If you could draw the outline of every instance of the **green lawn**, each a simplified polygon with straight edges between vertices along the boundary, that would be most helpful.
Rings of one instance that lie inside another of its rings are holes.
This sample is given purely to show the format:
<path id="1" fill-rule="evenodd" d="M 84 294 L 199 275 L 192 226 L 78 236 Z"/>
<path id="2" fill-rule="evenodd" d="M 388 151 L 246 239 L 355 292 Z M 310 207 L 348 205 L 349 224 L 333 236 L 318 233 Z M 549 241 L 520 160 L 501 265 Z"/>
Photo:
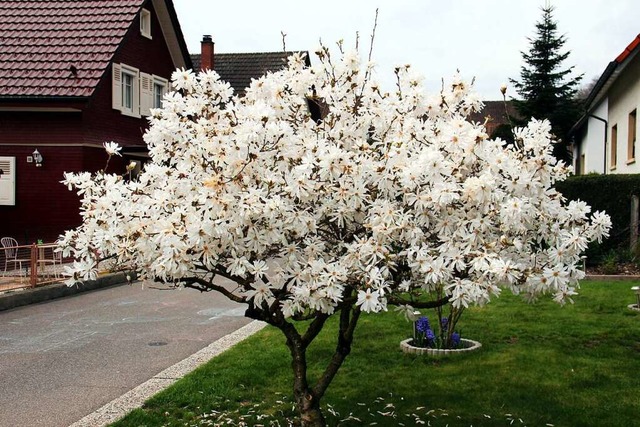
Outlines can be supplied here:
<path id="1" fill-rule="evenodd" d="M 374 421 L 380 426 L 406 425 L 459 426 L 551 425 L 558 426 L 640 426 L 640 314 L 627 308 L 634 300 L 630 287 L 639 283 L 625 282 L 587 282 L 583 283 L 575 304 L 561 307 L 547 299 L 531 306 L 507 293 L 483 308 L 472 308 L 463 315 L 458 328 L 463 336 L 482 341 L 482 350 L 452 359 L 434 361 L 423 356 L 408 356 L 399 351 L 399 341 L 407 337 L 411 326 L 394 312 L 362 317 L 356 333 L 353 350 L 324 398 L 325 410 L 330 425 L 369 425 Z M 268 327 L 215 359 L 148 401 L 143 409 L 136 410 L 113 426 L 187 426 L 214 425 L 212 420 L 237 419 L 237 413 L 244 414 L 247 425 L 268 424 L 275 416 L 283 426 L 291 412 L 289 355 L 279 331 Z M 312 350 L 310 366 L 321 370 L 331 353 L 333 333 L 320 336 Z M 267 414 L 271 417 L 257 421 L 254 414 Z"/>

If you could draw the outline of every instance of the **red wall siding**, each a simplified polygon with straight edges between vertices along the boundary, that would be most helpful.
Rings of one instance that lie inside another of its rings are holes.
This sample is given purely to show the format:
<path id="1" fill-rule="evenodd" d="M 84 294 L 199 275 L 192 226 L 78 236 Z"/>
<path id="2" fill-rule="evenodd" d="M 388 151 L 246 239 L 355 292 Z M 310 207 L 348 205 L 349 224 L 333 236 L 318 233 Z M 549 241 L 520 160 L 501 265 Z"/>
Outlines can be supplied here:
<path id="1" fill-rule="evenodd" d="M 13 237 L 23 244 L 32 243 L 38 240 L 53 241 L 64 230 L 78 225 L 80 221 L 79 212 L 79 200 L 75 192 L 70 192 L 61 182 L 65 171 L 82 170 L 82 147 L 51 147 L 44 145 L 36 146 L 44 159 L 41 167 L 36 167 L 34 163 L 27 163 L 27 156 L 31 155 L 35 147 L 30 146 L 14 147 L 0 146 L 0 156 L 16 156 L 16 206 L 0 206 L 0 235 Z"/>
<path id="2" fill-rule="evenodd" d="M 31 153 L 36 148 L 46 144 L 80 144 L 84 142 L 82 126 L 82 114 L 78 112 L 67 112 L 63 113 L 53 112 L 0 112 L 0 144 L 25 144 L 31 146 Z"/>
<path id="3" fill-rule="evenodd" d="M 2 130 L 0 134 L 0 156 L 9 156 L 16 157 L 16 206 L 0 206 L 0 235 L 14 237 L 21 243 L 32 243 L 39 239 L 49 241 L 54 240 L 65 229 L 79 224 L 79 204 L 77 196 L 67 190 L 65 186 L 59 183 L 63 178 L 65 171 L 82 171 L 82 148 L 83 138 L 81 113 L 7 112 L 2 112 L 0 123 Z M 27 163 L 27 156 L 31 156 L 36 147 L 44 159 L 42 167 L 36 167 L 34 163 Z"/>
<path id="4" fill-rule="evenodd" d="M 107 156 L 102 147 L 57 147 L 42 145 L 37 147 L 44 159 L 41 167 L 36 167 L 34 163 L 27 163 L 27 157 L 32 155 L 33 150 L 32 146 L 14 147 L 0 146 L 0 156 L 16 156 L 16 206 L 0 206 L 0 236 L 10 236 L 25 244 L 33 243 L 40 239 L 48 242 L 53 241 L 65 230 L 76 227 L 82 222 L 79 213 L 80 199 L 75 190 L 71 191 L 61 183 L 66 172 L 96 171 L 105 168 Z M 119 157 L 113 157 L 109 163 L 107 172 L 124 170 L 124 161 Z"/>
<path id="5" fill-rule="evenodd" d="M 0 112 L 0 156 L 16 156 L 16 206 L 0 206 L 0 236 L 13 236 L 21 243 L 33 243 L 38 239 L 53 241 L 65 230 L 80 225 L 79 197 L 60 183 L 65 172 L 94 171 L 104 168 L 107 157 L 102 147 L 104 141 L 114 141 L 123 146 L 143 144 L 142 136 L 147 127 L 147 119 L 124 116 L 119 111 L 112 109 L 111 92 L 111 67 L 109 66 L 94 95 L 80 113 Z M 150 1 L 146 5 L 152 16 L 152 40 L 140 35 L 138 18 L 133 24 L 114 59 L 115 63 L 123 63 L 137 68 L 142 72 L 158 75 L 169 79 L 174 67 L 154 10 Z M 38 168 L 34 163 L 27 163 L 26 158 L 37 148 L 44 158 L 43 166 Z M 113 158 L 107 172 L 123 173 L 125 161 L 120 158 Z"/>

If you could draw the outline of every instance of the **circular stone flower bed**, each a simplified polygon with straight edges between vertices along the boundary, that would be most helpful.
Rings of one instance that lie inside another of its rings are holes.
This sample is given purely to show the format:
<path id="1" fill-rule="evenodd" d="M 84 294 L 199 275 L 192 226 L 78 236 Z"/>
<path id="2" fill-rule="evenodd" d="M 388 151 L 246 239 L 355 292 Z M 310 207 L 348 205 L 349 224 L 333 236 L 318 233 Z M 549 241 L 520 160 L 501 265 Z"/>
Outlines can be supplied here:
<path id="1" fill-rule="evenodd" d="M 424 354 L 435 357 L 448 357 L 467 353 L 479 349 L 482 345 L 480 342 L 463 338 L 460 339 L 460 343 L 458 347 L 453 349 L 443 349 L 423 347 L 416 347 L 412 345 L 413 338 L 403 340 L 400 344 L 401 349 L 405 353 L 420 355 Z"/>

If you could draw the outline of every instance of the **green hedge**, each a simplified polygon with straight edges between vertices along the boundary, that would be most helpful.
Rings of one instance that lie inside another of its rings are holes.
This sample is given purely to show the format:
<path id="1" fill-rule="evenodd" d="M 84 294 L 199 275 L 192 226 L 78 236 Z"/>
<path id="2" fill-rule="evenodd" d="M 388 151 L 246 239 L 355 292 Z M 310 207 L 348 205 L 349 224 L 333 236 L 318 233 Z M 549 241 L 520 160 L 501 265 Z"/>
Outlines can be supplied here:
<path id="1" fill-rule="evenodd" d="M 594 175 L 573 176 L 562 182 L 556 183 L 556 189 L 564 195 L 569 200 L 581 200 L 592 206 L 592 211 L 605 211 L 610 215 L 612 222 L 612 229 L 609 238 L 599 245 L 592 245 L 587 253 L 588 259 L 591 263 L 599 263 L 604 256 L 612 251 L 629 250 L 629 234 L 631 199 L 633 195 L 640 195 L 640 174 L 634 175 Z"/>

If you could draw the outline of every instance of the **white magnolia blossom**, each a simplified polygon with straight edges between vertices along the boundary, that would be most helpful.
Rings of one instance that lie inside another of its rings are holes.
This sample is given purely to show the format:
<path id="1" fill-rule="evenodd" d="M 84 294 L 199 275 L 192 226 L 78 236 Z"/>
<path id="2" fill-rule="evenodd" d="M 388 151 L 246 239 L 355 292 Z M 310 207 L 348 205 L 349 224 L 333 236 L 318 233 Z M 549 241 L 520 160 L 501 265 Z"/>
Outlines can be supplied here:
<path id="1" fill-rule="evenodd" d="M 103 143 L 104 148 L 108 155 L 109 156 L 118 155 L 116 156 L 121 156 L 121 147 L 116 143 L 112 141 L 111 142 L 107 142 Z"/>
<path id="2" fill-rule="evenodd" d="M 410 66 L 396 68 L 398 87 L 387 93 L 371 78 L 372 64 L 363 64 L 354 52 L 335 59 L 322 47 L 317 65 L 306 67 L 302 56 L 291 56 L 287 68 L 254 81 L 241 98 L 211 70 L 197 74 L 179 69 L 173 76 L 174 91 L 165 97 L 162 109 L 154 109 L 145 137 L 151 159 L 134 182 L 112 174 L 66 174 L 64 183 L 76 189 L 82 200 L 83 225 L 63 236 L 64 253 L 78 259 L 68 270 L 70 283 L 95 277 L 96 256 L 114 256 L 118 262 L 134 266 L 143 276 L 184 284 L 211 282 L 212 272 L 235 280 L 238 286 L 224 288 L 227 295 L 259 308 L 275 308 L 288 317 L 315 311 L 332 314 L 340 303 L 349 302 L 370 313 L 385 310 L 403 294 L 443 290 L 456 308 L 486 303 L 504 287 L 529 299 L 550 292 L 560 304 L 569 299 L 584 274 L 577 266 L 588 243 L 607 235 L 611 224 L 607 214 L 594 212 L 583 202 L 567 202 L 552 186 L 571 172 L 551 156 L 550 123 L 535 120 L 515 132 L 516 146 L 489 139 L 483 126 L 465 119 L 482 104 L 459 75 L 438 94 L 425 93 L 422 79 Z M 308 113 L 313 103 L 326 113 L 320 122 Z M 119 150 L 108 142 L 108 154 L 119 154 Z"/>

